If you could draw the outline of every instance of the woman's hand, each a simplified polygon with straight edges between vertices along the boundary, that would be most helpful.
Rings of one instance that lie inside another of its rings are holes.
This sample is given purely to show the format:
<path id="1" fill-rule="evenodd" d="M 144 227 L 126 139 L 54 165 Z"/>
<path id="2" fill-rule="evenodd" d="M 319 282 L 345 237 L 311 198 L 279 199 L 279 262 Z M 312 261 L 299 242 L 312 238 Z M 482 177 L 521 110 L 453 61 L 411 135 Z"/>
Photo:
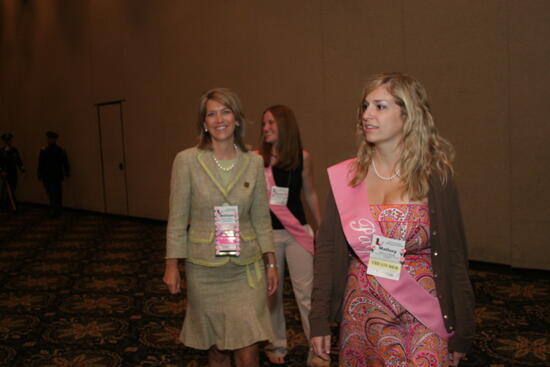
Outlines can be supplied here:
<path id="1" fill-rule="evenodd" d="M 165 266 L 165 274 L 164 272 L 163 282 L 167 285 L 168 289 L 171 294 L 176 294 L 181 292 L 181 286 L 182 288 L 180 273 L 178 267 L 177 259 L 167 259 Z"/>
<path id="2" fill-rule="evenodd" d="M 276 291 L 279 284 L 279 276 L 277 268 L 277 263 L 275 255 L 273 252 L 268 252 L 264 254 L 264 262 L 266 267 L 267 289 L 268 296 L 273 295 Z"/>
<path id="3" fill-rule="evenodd" d="M 267 285 L 268 296 L 269 296 L 273 295 L 276 291 L 278 286 L 279 277 L 278 272 L 276 267 L 267 267 L 266 269 Z"/>
<path id="4" fill-rule="evenodd" d="M 449 352 L 449 366 L 455 367 L 459 365 L 460 361 L 463 359 L 465 359 L 465 353 L 455 352 Z"/>
<path id="5" fill-rule="evenodd" d="M 330 360 L 331 338 L 330 334 L 325 336 L 318 336 L 311 338 L 310 344 L 315 354 L 325 360 Z"/>

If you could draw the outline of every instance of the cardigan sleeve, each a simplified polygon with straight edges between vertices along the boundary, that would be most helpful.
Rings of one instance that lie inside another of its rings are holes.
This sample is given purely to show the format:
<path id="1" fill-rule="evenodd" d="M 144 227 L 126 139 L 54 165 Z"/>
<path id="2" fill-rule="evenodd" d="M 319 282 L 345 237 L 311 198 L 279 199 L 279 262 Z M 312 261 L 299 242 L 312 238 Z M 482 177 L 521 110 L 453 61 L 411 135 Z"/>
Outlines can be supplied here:
<path id="1" fill-rule="evenodd" d="M 186 258 L 188 255 L 187 242 L 187 230 L 189 219 L 191 196 L 191 183 L 190 168 L 188 162 L 186 162 L 186 156 L 185 151 L 179 153 L 175 158 L 172 169 L 170 191 L 168 224 L 167 227 L 166 258 Z"/>
<path id="2" fill-rule="evenodd" d="M 318 235 L 315 246 L 314 265 L 314 274 L 310 314 L 309 318 L 311 326 L 311 337 L 330 335 L 331 309 L 334 281 L 335 274 L 333 261 L 335 258 L 335 250 L 336 242 L 335 238 L 337 227 L 341 225 L 339 219 L 336 205 L 334 197 L 331 190 L 327 199 L 324 218 L 320 226 Z"/>
<path id="3" fill-rule="evenodd" d="M 256 178 L 256 182 L 254 186 L 253 198 L 250 211 L 251 221 L 253 227 L 256 233 L 256 237 L 262 253 L 274 252 L 273 235 L 268 200 L 266 182 L 263 167 L 263 160 L 259 155 L 253 154 L 252 158 L 257 170 Z"/>
<path id="4" fill-rule="evenodd" d="M 475 335 L 475 329 L 474 310 L 475 304 L 474 295 L 470 280 L 467 272 L 468 268 L 468 260 L 467 245 L 457 188 L 453 180 L 450 179 L 448 185 L 448 196 L 450 199 L 450 206 L 455 211 L 455 215 L 452 216 L 456 221 L 449 227 L 450 235 L 454 240 L 450 241 L 451 267 L 452 295 L 455 318 L 455 332 L 449 341 L 449 350 L 466 353 L 470 348 Z"/>

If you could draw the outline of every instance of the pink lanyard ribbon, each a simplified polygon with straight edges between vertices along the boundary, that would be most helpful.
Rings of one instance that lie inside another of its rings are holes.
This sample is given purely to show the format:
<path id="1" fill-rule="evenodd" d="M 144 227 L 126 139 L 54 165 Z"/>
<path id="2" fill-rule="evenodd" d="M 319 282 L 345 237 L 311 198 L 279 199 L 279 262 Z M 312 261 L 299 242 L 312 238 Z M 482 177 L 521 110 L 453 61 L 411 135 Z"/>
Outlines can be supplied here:
<path id="1" fill-rule="evenodd" d="M 303 248 L 313 255 L 314 253 L 314 238 L 308 233 L 304 227 L 288 208 L 286 205 L 274 205 L 270 204 L 270 208 L 285 228 Z M 265 167 L 265 174 L 268 191 L 268 200 L 271 201 L 272 186 L 276 186 L 273 175 L 272 166 Z"/>
<path id="2" fill-rule="evenodd" d="M 364 265 L 368 265 L 373 234 L 383 235 L 378 221 L 373 218 L 370 209 L 367 192 L 364 182 L 355 187 L 349 186 L 349 166 L 356 159 L 351 159 L 328 168 L 328 174 L 346 239 L 358 257 Z M 405 308 L 426 326 L 435 332 L 446 341 L 453 335 L 447 332 L 437 299 L 429 293 L 402 267 L 399 280 L 393 280 L 381 277 L 376 277 L 377 281 Z"/>

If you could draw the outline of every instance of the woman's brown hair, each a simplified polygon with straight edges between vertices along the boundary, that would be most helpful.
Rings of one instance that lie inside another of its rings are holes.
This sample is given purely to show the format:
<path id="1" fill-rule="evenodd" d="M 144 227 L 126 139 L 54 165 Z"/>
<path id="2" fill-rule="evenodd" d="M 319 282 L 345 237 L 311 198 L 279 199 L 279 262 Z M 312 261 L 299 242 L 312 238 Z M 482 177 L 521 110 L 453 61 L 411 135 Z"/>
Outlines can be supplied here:
<path id="1" fill-rule="evenodd" d="M 278 138 L 275 146 L 277 153 L 277 162 L 276 166 L 286 170 L 290 170 L 298 168 L 302 163 L 302 143 L 298 126 L 294 112 L 289 107 L 282 105 L 275 105 L 266 109 L 262 114 L 262 119 L 266 112 L 271 112 L 277 125 L 278 131 Z M 261 142 L 259 151 L 263 158 L 265 167 L 269 166 L 271 158 L 272 146 L 273 144 L 265 142 L 262 129 L 261 134 Z"/>

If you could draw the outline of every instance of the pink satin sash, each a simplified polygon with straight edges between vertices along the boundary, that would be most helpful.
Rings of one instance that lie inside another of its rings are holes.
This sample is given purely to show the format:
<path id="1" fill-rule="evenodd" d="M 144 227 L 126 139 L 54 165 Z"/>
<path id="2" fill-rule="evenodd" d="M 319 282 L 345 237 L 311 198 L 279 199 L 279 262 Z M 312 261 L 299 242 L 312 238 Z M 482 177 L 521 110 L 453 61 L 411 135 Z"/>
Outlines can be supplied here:
<path id="1" fill-rule="evenodd" d="M 286 229 L 305 250 L 314 255 L 314 239 L 311 235 L 291 212 L 286 205 L 270 205 L 270 209 L 276 216 Z M 269 166 L 265 168 L 265 174 L 268 191 L 268 200 L 271 201 L 271 193 L 272 187 L 276 185 L 274 180 L 272 168 L 273 167 Z"/>
<path id="2" fill-rule="evenodd" d="M 371 241 L 374 234 L 383 235 L 379 223 L 372 217 L 368 200 L 368 195 L 363 183 L 355 187 L 349 186 L 349 166 L 356 159 L 351 159 L 328 168 L 328 174 L 346 239 L 362 263 L 368 267 Z M 405 308 L 426 326 L 435 332 L 446 341 L 453 335 L 447 332 L 437 299 L 420 286 L 418 282 L 410 276 L 403 266 L 398 281 L 376 276 L 377 281 Z"/>

